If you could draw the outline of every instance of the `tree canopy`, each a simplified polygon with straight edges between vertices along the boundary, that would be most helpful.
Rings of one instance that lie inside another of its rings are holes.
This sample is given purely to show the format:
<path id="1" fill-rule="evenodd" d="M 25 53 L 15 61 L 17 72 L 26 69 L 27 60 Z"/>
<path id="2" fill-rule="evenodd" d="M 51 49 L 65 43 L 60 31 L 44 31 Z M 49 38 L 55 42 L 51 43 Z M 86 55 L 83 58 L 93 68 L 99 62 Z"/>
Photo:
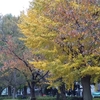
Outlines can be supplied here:
<path id="1" fill-rule="evenodd" d="M 100 8 L 97 2 L 95 4 L 94 1 L 89 1 L 89 0 L 77 2 L 72 0 L 73 1 L 65 0 L 36 0 L 30 3 L 32 4 L 26 14 L 22 13 L 21 18 L 19 26 L 22 32 L 25 36 L 23 39 L 28 47 L 32 49 L 34 54 L 40 54 L 44 56 L 44 60 L 35 60 L 30 62 L 33 64 L 38 68 L 43 70 L 45 71 L 49 70 L 51 74 L 50 73 L 51 77 L 50 79 L 52 83 L 53 82 L 58 79 L 62 77 L 62 81 L 68 84 L 72 84 L 75 80 L 79 80 L 78 79 L 88 75 L 93 77 L 93 79 L 95 75 L 95 80 L 97 80 L 100 76 L 100 61 L 99 63 L 100 57 Z"/>

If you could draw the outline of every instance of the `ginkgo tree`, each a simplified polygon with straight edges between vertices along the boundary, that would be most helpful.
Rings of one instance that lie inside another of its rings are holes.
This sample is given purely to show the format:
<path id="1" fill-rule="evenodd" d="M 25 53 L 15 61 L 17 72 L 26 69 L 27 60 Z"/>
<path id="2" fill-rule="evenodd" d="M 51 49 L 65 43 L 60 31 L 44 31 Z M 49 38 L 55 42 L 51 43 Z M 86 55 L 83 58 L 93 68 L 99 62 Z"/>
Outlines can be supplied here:
<path id="1" fill-rule="evenodd" d="M 90 87 L 90 80 L 93 79 L 96 83 L 100 77 L 100 7 L 97 1 L 95 0 L 77 0 L 79 1 L 73 0 L 35 0 L 30 3 L 30 7 L 26 14 L 22 13 L 21 17 L 20 18 L 20 24 L 18 25 L 25 36 L 25 38 L 21 38 L 29 48 L 31 48 L 34 54 L 39 54 L 43 55 L 45 59 L 41 60 L 38 60 L 30 61 L 31 64 L 34 64 L 35 67 L 41 69 L 45 71 L 49 70 L 50 74 L 48 79 L 52 87 L 56 85 L 60 86 L 62 84 L 60 83 L 65 83 L 67 88 L 68 89 L 73 86 L 73 82 L 78 80 L 81 79 L 81 81 L 83 88 L 83 99 L 86 100 L 92 100 L 91 92 Z M 59 80 L 60 78 L 61 82 L 57 80 Z"/>

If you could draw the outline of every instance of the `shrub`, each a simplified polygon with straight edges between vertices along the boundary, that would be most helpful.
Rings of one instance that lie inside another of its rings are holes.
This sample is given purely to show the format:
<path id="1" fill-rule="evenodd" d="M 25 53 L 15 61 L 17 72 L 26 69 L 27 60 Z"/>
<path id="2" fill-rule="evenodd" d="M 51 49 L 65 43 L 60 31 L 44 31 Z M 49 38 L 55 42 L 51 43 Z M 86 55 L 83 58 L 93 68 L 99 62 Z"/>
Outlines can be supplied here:
<path id="1" fill-rule="evenodd" d="M 37 100 L 56 100 L 56 97 L 50 97 L 47 96 L 43 97 L 38 97 Z M 67 97 L 66 100 L 83 100 L 82 97 Z M 61 97 L 60 100 L 62 100 Z"/>
<path id="2" fill-rule="evenodd" d="M 55 97 L 45 96 L 43 97 L 38 97 L 37 100 L 56 100 L 56 98 Z"/>
<path id="3" fill-rule="evenodd" d="M 7 99 L 11 99 L 12 97 L 5 96 L 1 96 L 0 99 L 1 100 Z"/>
<path id="4" fill-rule="evenodd" d="M 67 97 L 67 100 L 83 100 L 83 98 L 81 97 Z"/>

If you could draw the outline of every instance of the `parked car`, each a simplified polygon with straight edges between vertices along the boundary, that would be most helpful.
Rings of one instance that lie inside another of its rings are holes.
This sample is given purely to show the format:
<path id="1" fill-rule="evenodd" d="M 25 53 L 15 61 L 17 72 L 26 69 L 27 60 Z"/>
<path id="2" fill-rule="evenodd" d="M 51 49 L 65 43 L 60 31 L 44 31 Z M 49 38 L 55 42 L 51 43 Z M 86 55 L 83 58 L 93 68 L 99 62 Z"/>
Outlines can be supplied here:
<path id="1" fill-rule="evenodd" d="M 93 92 L 92 95 L 93 98 L 100 98 L 100 92 L 96 91 L 98 92 Z"/>
<path id="2" fill-rule="evenodd" d="M 1 95 L 8 95 L 8 88 L 6 88 L 2 91 Z"/>

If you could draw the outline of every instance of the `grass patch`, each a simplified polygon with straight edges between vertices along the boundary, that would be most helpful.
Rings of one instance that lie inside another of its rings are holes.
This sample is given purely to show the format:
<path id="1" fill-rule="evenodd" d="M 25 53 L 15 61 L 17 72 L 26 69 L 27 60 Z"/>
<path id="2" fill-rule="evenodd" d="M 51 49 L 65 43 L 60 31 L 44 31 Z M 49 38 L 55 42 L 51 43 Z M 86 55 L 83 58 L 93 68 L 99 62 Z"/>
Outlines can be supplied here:
<path id="1" fill-rule="evenodd" d="M 100 100 L 100 98 L 95 98 L 92 100 Z"/>
<path id="2" fill-rule="evenodd" d="M 46 97 L 38 97 L 37 100 L 56 100 L 56 98 L 54 97 L 44 96 Z M 3 98 L 1 99 L 0 97 L 0 100 L 30 100 L 28 99 L 8 99 L 10 98 L 7 99 Z M 93 100 L 100 100 L 100 98 L 93 98 Z M 70 98 L 66 99 L 69 100 L 70 100 Z M 73 99 L 72 98 L 72 100 L 73 100 Z"/>

